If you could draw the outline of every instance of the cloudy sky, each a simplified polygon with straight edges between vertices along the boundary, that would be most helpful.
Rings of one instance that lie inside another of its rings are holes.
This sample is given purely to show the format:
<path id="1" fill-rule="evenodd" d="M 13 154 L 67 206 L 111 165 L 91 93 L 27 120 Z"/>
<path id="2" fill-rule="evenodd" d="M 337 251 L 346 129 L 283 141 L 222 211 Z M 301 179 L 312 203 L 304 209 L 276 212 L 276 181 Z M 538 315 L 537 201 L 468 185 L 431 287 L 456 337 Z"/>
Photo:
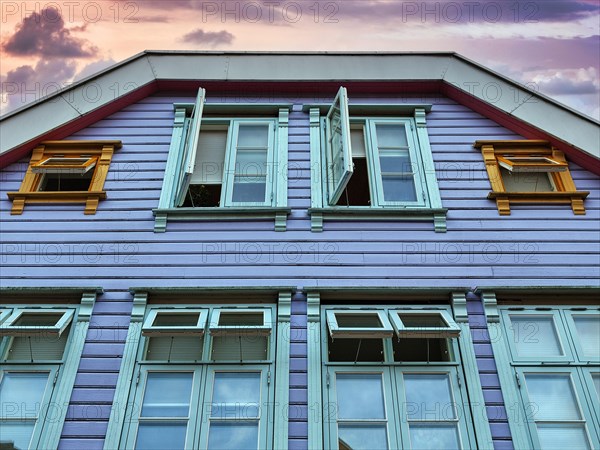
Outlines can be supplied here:
<path id="1" fill-rule="evenodd" d="M 1 112 L 5 113 L 55 90 L 146 49 L 173 50 L 193 50 L 438 51 L 455 51 L 518 81 L 526 83 L 538 90 L 596 119 L 600 119 L 600 0 L 466 0 L 462 1 L 346 0 L 229 0 L 225 1 L 157 0 L 36 1 L 32 2 L 2 0 L 0 42 Z"/>

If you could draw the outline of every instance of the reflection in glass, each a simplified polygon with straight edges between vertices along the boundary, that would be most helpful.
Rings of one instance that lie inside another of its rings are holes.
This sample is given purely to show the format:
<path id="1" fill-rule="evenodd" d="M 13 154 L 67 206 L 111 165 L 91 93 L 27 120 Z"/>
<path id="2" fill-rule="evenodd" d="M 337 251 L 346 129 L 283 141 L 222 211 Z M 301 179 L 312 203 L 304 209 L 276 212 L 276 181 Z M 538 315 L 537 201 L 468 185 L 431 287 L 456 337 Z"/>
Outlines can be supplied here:
<path id="1" fill-rule="evenodd" d="M 213 417 L 241 420 L 239 419 L 258 418 L 259 414 L 260 388 L 260 373 L 216 373 L 214 382 L 211 415 Z"/>
<path id="2" fill-rule="evenodd" d="M 576 328 L 585 357 L 600 358 L 600 315 L 588 315 L 584 316 L 580 315 L 573 317 Z"/>
<path id="3" fill-rule="evenodd" d="M 410 431 L 411 448 L 414 450 L 447 450 L 460 448 L 458 433 L 455 425 L 416 424 L 410 424 Z"/>
<path id="4" fill-rule="evenodd" d="M 408 142 L 406 134 L 406 129 L 404 125 L 396 124 L 377 124 L 376 129 L 378 148 L 389 148 L 406 147 L 408 146 Z"/>
<path id="5" fill-rule="evenodd" d="M 386 425 L 357 425 L 339 425 L 338 430 L 338 442 L 340 450 L 373 450 L 388 449 Z"/>
<path id="6" fill-rule="evenodd" d="M 338 417 L 340 420 L 345 419 L 385 419 L 382 378 L 380 374 L 337 374 L 337 385 Z"/>
<path id="7" fill-rule="evenodd" d="M 188 417 L 193 373 L 169 373 L 149 372 L 147 379 L 141 414 L 142 417 Z"/>
<path id="8" fill-rule="evenodd" d="M 537 427 L 541 449 L 546 450 L 550 449 L 561 450 L 567 449 L 572 450 L 586 450 L 590 448 L 584 426 L 579 424 L 538 424 Z"/>
<path id="9" fill-rule="evenodd" d="M 404 378 L 406 397 L 406 408 L 408 419 L 417 420 L 451 420 L 456 417 L 455 410 L 455 406 L 452 398 L 450 382 L 447 374 L 405 374 Z"/>
<path id="10" fill-rule="evenodd" d="M 141 422 L 138 428 L 138 433 L 136 443 L 136 449 L 145 450 L 149 450 L 184 449 L 186 436 L 187 424 L 174 422 L 168 423 L 161 423 Z"/>
<path id="11" fill-rule="evenodd" d="M 208 450 L 229 450 L 234 449 L 238 450 L 254 449 L 258 449 L 258 424 L 254 423 L 249 424 L 237 423 L 212 423 L 209 431 L 208 446 Z"/>
<path id="12" fill-rule="evenodd" d="M 524 357 L 533 357 L 538 358 L 543 357 L 562 356 L 563 352 L 552 316 L 538 316 L 510 315 L 513 332 L 514 342 L 519 356 Z"/>
<path id="13" fill-rule="evenodd" d="M 581 417 L 575 394 L 569 374 L 558 374 L 554 375 L 546 374 L 526 374 L 527 389 L 534 414 L 535 421 L 544 420 L 579 420 Z"/>

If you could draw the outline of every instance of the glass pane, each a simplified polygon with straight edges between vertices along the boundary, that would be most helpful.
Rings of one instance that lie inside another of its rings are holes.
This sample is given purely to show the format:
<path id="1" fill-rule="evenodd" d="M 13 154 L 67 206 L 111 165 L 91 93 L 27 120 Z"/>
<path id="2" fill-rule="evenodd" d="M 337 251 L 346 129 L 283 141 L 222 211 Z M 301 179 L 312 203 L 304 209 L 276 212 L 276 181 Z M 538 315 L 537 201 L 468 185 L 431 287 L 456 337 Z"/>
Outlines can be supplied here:
<path id="1" fill-rule="evenodd" d="M 188 313 L 179 313 L 175 314 L 171 313 L 158 313 L 153 323 L 153 326 L 178 327 L 185 327 L 196 326 L 198 323 L 199 313 Z"/>
<path id="2" fill-rule="evenodd" d="M 147 450 L 184 449 L 187 427 L 186 423 L 139 423 L 136 445 L 136 449 Z"/>
<path id="3" fill-rule="evenodd" d="M 336 320 L 339 327 L 356 328 L 383 328 L 380 320 L 377 314 L 347 314 L 339 313 L 335 314 Z"/>
<path id="4" fill-rule="evenodd" d="M 12 449 L 28 449 L 35 423 L 33 422 L 14 422 L 0 421 L 0 440 L 1 444 L 0 448 L 9 450 Z"/>
<path id="5" fill-rule="evenodd" d="M 30 313 L 24 313 L 15 321 L 13 325 L 18 326 L 53 326 L 57 324 L 57 323 L 63 315 L 63 313 L 40 314 Z"/>
<path id="6" fill-rule="evenodd" d="M 555 190 L 552 185 L 548 173 L 544 172 L 511 172 L 501 167 L 500 170 L 504 187 L 507 192 L 551 192 Z"/>
<path id="7" fill-rule="evenodd" d="M 539 357 L 562 356 L 563 353 L 555 326 L 553 318 L 550 316 L 541 317 L 537 316 L 522 316 L 510 315 L 512 325 L 515 345 L 519 356 L 541 358 Z"/>
<path id="8" fill-rule="evenodd" d="M 579 315 L 573 317 L 582 348 L 585 356 L 589 357 L 598 358 L 600 357 L 600 316 L 598 315 L 583 316 Z"/>
<path id="9" fill-rule="evenodd" d="M 239 419 L 258 418 L 259 414 L 260 392 L 261 388 L 260 383 L 260 373 L 215 373 L 211 413 L 212 417 L 235 419 Z"/>
<path id="10" fill-rule="evenodd" d="M 391 152 L 387 151 L 380 151 L 380 164 L 382 172 L 395 173 L 413 173 L 413 168 L 408 150 L 399 152 L 395 151 Z"/>
<path id="11" fill-rule="evenodd" d="M 385 413 L 382 377 L 378 374 L 337 374 L 336 379 L 338 415 L 339 419 L 385 419 Z"/>
<path id="12" fill-rule="evenodd" d="M 531 409 L 534 414 L 534 420 L 538 421 L 545 420 L 576 420 L 581 418 L 575 394 L 570 377 L 570 375 L 564 375 L 526 374 L 527 388 L 529 395 Z"/>
<path id="13" fill-rule="evenodd" d="M 210 426 L 208 441 L 208 450 L 217 450 L 221 449 L 226 450 L 234 449 L 238 450 L 254 449 L 258 449 L 258 424 L 252 423 L 247 423 L 243 424 L 237 423 L 212 423 Z"/>
<path id="14" fill-rule="evenodd" d="M 62 166 L 71 165 L 76 166 L 83 165 L 91 159 L 89 158 L 57 158 L 53 157 L 44 161 L 39 165 L 47 166 L 64 165 Z"/>
<path id="15" fill-rule="evenodd" d="M 338 441 L 340 450 L 371 450 L 388 449 L 386 426 L 382 425 L 339 425 L 338 430 Z"/>
<path id="16" fill-rule="evenodd" d="M 219 316 L 219 320 L 218 324 L 221 326 L 260 326 L 264 325 L 264 316 L 262 312 L 245 313 L 239 312 L 222 312 Z"/>
<path id="17" fill-rule="evenodd" d="M 238 135 L 238 147 L 268 147 L 268 135 L 269 125 L 251 125 L 245 124 L 239 126 Z"/>
<path id="18" fill-rule="evenodd" d="M 334 185 L 336 185 L 342 177 L 345 171 L 343 157 L 344 159 L 343 148 L 341 114 L 339 107 L 335 107 L 332 112 L 330 119 L 330 129 L 329 137 L 331 141 L 331 149 L 332 161 L 330 161 L 332 172 L 332 177 Z"/>
<path id="19" fill-rule="evenodd" d="M 449 420 L 455 418 L 455 405 L 452 399 L 450 382 L 447 374 L 405 374 L 404 378 L 406 397 L 406 409 L 408 420 Z"/>
<path id="20" fill-rule="evenodd" d="M 452 425 L 439 425 L 417 424 L 412 424 L 410 427 L 411 448 L 415 450 L 418 449 L 426 450 L 443 449 L 460 449 L 458 433 L 456 427 Z"/>
<path id="21" fill-rule="evenodd" d="M 573 450 L 582 450 L 590 448 L 583 425 L 573 424 L 540 424 L 537 426 L 539 441 L 543 450 L 551 449 L 562 450 L 566 449 Z"/>
<path id="22" fill-rule="evenodd" d="M 598 397 L 598 402 L 600 402 L 600 374 L 596 374 L 592 375 L 593 384 L 594 384 L 596 392 L 596 394 Z"/>
<path id="23" fill-rule="evenodd" d="M 147 379 L 146 386 L 141 413 L 142 417 L 187 417 L 188 415 L 193 377 L 193 373 L 167 373 L 149 372 Z"/>
<path id="24" fill-rule="evenodd" d="M 413 177 L 411 176 L 383 176 L 382 179 L 384 194 L 384 200 L 392 202 L 402 202 L 415 201 L 417 200 Z"/>
<path id="25" fill-rule="evenodd" d="M 444 321 L 439 313 L 427 314 L 413 314 L 397 313 L 405 327 L 411 327 L 440 328 L 448 328 L 448 324 Z"/>
<path id="26" fill-rule="evenodd" d="M 258 175 L 265 177 L 267 173 L 267 150 L 238 150 L 236 157 L 235 173 L 241 175 L 252 176 L 256 177 Z"/>
<path id="27" fill-rule="evenodd" d="M 23 418 L 32 418 L 37 417 L 40 409 L 49 374 L 47 373 L 25 373 L 5 372 L 0 385 L 0 403 L 2 406 L 2 417 L 6 419 Z"/>
<path id="28" fill-rule="evenodd" d="M 407 147 L 408 145 L 405 126 L 396 124 L 376 124 L 377 143 L 379 148 L 386 147 Z"/>
<path id="29" fill-rule="evenodd" d="M 261 179 L 257 177 L 245 178 L 236 176 L 234 180 L 232 199 L 233 202 L 254 202 L 261 203 L 265 202 L 266 180 L 257 182 L 256 181 Z"/>

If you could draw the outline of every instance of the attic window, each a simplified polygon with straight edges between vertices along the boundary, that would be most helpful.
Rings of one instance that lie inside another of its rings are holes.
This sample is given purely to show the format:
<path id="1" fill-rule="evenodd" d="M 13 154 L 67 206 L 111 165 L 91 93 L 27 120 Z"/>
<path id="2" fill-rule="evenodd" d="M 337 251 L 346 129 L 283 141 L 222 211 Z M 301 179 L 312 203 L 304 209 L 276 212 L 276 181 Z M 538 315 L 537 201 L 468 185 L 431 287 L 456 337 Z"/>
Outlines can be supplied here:
<path id="1" fill-rule="evenodd" d="M 111 160 L 115 149 L 121 148 L 121 141 L 45 141 L 35 148 L 27 171 L 18 192 L 9 192 L 8 196 L 13 202 L 11 215 L 21 215 L 26 203 L 85 203 L 85 214 L 95 214 L 100 199 L 106 198 L 106 193 L 103 189 Z"/>
<path id="2" fill-rule="evenodd" d="M 514 141 L 476 141 L 474 146 L 482 151 L 492 189 L 488 195 L 488 199 L 495 199 L 500 215 L 510 215 L 510 205 L 519 203 L 536 204 L 570 204 L 575 215 L 585 215 L 583 200 L 588 196 L 589 192 L 577 191 L 569 170 L 564 154 L 545 141 L 533 140 L 516 140 Z"/>

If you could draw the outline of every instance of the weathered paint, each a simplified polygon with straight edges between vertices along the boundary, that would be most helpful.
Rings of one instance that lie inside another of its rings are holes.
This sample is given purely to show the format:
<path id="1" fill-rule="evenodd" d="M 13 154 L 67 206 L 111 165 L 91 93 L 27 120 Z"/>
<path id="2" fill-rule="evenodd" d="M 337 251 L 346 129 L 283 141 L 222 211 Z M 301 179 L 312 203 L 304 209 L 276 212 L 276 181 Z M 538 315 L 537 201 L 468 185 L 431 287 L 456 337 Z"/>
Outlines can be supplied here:
<path id="1" fill-rule="evenodd" d="M 599 177 L 571 163 L 571 170 L 578 189 L 591 191 L 584 216 L 574 216 L 568 206 L 515 205 L 509 217 L 499 217 L 494 202 L 485 198 L 490 189 L 481 154 L 471 146 L 477 139 L 518 139 L 522 137 L 448 98 L 426 98 L 435 105 L 426 120 L 443 204 L 448 210 L 448 233 L 433 233 L 432 223 L 325 221 L 323 234 L 310 232 L 309 114 L 302 112 L 302 104 L 315 101 L 309 97 L 292 99 L 296 106 L 290 114 L 288 203 L 292 209 L 285 234 L 273 231 L 273 221 L 223 222 L 169 222 L 166 233 L 155 234 L 152 209 L 157 207 L 172 129 L 174 102 L 193 102 L 192 96 L 162 94 L 143 99 L 69 137 L 73 139 L 121 139 L 124 147 L 115 153 L 105 185 L 108 195 L 94 216 L 84 216 L 79 205 L 29 205 L 22 216 L 11 216 L 7 191 L 17 190 L 28 163 L 26 158 L 5 168 L 1 173 L 0 218 L 3 287 L 103 286 L 105 293 L 96 301 L 61 441 L 61 448 L 102 448 L 132 306 L 131 286 L 189 287 L 202 286 L 312 286 L 448 288 L 448 292 L 478 286 L 598 286 L 600 271 L 598 224 L 600 217 L 600 184 Z M 310 408 L 307 404 L 306 297 L 298 293 L 292 300 L 291 334 L 289 447 L 293 449 L 306 448 Z M 495 448 L 513 448 L 483 311 L 478 300 L 470 297 L 467 308 Z M 406 101 L 402 98 L 354 98 L 350 101 L 375 102 Z M 213 101 L 225 100 L 213 92 Z"/>

